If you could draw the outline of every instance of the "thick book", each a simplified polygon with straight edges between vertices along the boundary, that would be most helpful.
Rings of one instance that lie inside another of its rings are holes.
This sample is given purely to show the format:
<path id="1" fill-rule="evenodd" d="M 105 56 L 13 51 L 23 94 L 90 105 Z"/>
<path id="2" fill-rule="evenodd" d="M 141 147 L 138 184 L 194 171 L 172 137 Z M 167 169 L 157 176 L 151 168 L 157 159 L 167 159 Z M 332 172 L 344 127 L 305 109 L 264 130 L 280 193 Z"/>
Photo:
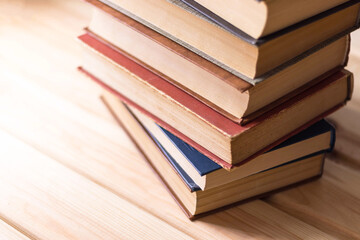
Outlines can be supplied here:
<path id="1" fill-rule="evenodd" d="M 352 74 L 344 70 L 340 71 L 321 81 L 310 89 L 303 92 L 244 126 L 238 125 L 190 95 L 171 84 L 160 76 L 143 67 L 130 59 L 126 55 L 92 38 L 83 39 L 84 47 L 84 67 L 80 69 L 94 80 L 139 111 L 146 113 L 160 125 L 197 149 L 217 163 L 228 169 L 237 164 L 241 164 L 268 150 L 342 106 L 350 98 L 352 90 Z M 271 134 L 266 133 L 271 129 Z"/>
<path id="2" fill-rule="evenodd" d="M 280 34 L 286 31 L 291 31 L 292 28 L 296 28 L 314 20 L 330 14 L 337 10 L 339 5 L 346 6 L 347 0 L 322 0 L 300 1 L 286 1 L 278 0 L 266 1 L 262 0 L 246 1 L 242 1 L 224 0 L 220 2 L 212 0 L 169 0 L 178 5 L 183 4 L 191 8 L 203 17 L 236 34 L 242 35 L 253 42 L 260 42 Z"/>
<path id="3" fill-rule="evenodd" d="M 257 44 L 248 41 L 248 39 L 234 34 L 219 26 L 215 23 L 202 18 L 196 13 L 184 9 L 166 0 L 134 0 L 130 1 L 116 0 L 102 0 L 102 2 L 125 14 L 137 21 L 153 29 L 221 67 L 235 75 L 244 79 L 250 82 L 255 78 L 273 74 L 291 62 L 305 56 L 329 41 L 333 41 L 351 32 L 359 26 L 359 22 L 358 18 L 360 5 L 358 0 L 349 1 L 345 6 L 338 6 L 334 12 L 315 21 L 310 22 L 300 27 L 287 32 L 273 39 Z M 86 0 L 93 3 L 96 0 Z"/>
<path id="4" fill-rule="evenodd" d="M 335 139 L 335 129 L 328 123 L 324 119 L 318 122 L 265 153 L 238 167 L 234 168 L 230 173 L 191 146 L 174 135 L 170 132 L 155 123 L 152 119 L 141 113 L 136 114 L 132 113 L 146 130 L 156 143 L 164 150 L 164 154 L 167 153 L 175 159 L 176 165 L 180 166 L 200 189 L 205 190 L 213 188 L 251 175 L 294 160 L 313 155 L 329 151 L 333 148 Z M 115 96 L 109 93 L 104 94 L 108 102 L 114 102 Z"/>
<path id="5" fill-rule="evenodd" d="M 114 106 L 104 98 L 104 101 L 115 118 L 124 129 L 142 153 L 149 164 L 152 167 L 175 200 L 184 212 L 191 220 L 208 214 L 223 209 L 254 199 L 267 196 L 271 194 L 308 181 L 318 178 L 322 173 L 324 158 L 324 153 L 322 153 L 293 161 L 226 184 L 207 190 L 201 190 L 192 180 L 187 174 L 165 150 L 155 141 L 151 138 L 143 127 L 131 113 L 124 104 Z"/>
<path id="6" fill-rule="evenodd" d="M 349 35 L 343 37 L 322 47 L 303 58 L 293 62 L 285 68 L 264 79 L 255 79 L 252 84 L 234 75 L 203 58 L 177 43 L 106 5 L 100 2 L 94 2 L 95 9 L 87 33 L 105 43 L 121 49 L 131 55 L 133 60 L 144 66 L 167 76 L 172 83 L 232 120 L 244 124 L 260 115 L 314 84 L 321 75 L 330 73 L 336 69 L 346 65 L 350 42 Z"/>

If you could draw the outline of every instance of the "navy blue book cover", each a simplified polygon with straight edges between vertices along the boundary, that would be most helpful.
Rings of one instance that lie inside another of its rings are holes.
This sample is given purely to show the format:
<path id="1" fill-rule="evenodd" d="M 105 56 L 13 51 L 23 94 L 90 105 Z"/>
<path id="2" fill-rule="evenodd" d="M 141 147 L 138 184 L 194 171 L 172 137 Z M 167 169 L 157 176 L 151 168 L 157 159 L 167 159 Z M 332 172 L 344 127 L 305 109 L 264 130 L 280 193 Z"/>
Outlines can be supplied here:
<path id="1" fill-rule="evenodd" d="M 191 179 L 191 178 L 181 167 L 175 160 L 163 147 L 152 134 L 148 131 L 147 131 L 153 140 L 157 145 L 165 156 L 169 162 L 181 177 L 183 180 L 185 182 L 192 192 L 197 191 L 202 189 Z"/>
<path id="2" fill-rule="evenodd" d="M 221 168 L 221 166 L 217 164 L 204 155 L 202 154 L 192 147 L 166 130 L 158 126 L 168 137 L 172 142 L 195 168 L 199 173 L 202 176 Z M 333 149 L 335 141 L 335 130 L 332 125 L 325 121 L 326 120 L 321 120 L 298 134 L 290 138 L 286 141 L 270 150 L 268 152 L 297 143 L 316 136 L 327 132 L 331 132 L 330 148 L 321 151 L 292 161 L 291 162 L 282 164 L 281 166 L 313 156 Z M 195 191 L 202 190 L 190 177 L 181 167 L 176 161 L 163 147 L 151 133 L 147 131 L 151 137 L 158 146 L 165 156 L 169 162 L 187 185 L 192 192 Z"/>
<path id="3" fill-rule="evenodd" d="M 205 175 L 211 172 L 221 168 L 221 166 L 214 162 L 204 155 L 168 131 L 164 129 L 159 126 L 159 127 L 168 137 L 172 142 L 188 160 L 197 170 L 201 176 Z M 335 139 L 335 131 L 333 127 L 329 123 L 324 120 L 321 120 L 298 134 L 290 138 L 281 144 L 277 146 L 270 150 L 271 151 L 294 144 L 316 136 L 324 133 L 330 131 L 332 132 L 332 139 L 330 145 L 333 146 Z M 332 148 L 327 150 L 330 151 L 333 149 Z"/>

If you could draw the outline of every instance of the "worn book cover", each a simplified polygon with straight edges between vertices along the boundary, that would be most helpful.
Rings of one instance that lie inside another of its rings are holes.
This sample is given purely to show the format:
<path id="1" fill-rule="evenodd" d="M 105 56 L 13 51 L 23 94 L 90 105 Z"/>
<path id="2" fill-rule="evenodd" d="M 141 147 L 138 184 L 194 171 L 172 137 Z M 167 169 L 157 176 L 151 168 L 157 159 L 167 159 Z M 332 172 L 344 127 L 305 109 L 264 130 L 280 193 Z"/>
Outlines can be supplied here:
<path id="1" fill-rule="evenodd" d="M 136 74 L 145 84 L 160 94 L 164 94 L 169 98 L 176 102 L 199 118 L 204 124 L 208 124 L 231 137 L 236 137 L 258 126 L 271 119 L 274 121 L 282 114 L 286 113 L 288 109 L 294 106 L 305 99 L 314 94 L 321 89 L 324 89 L 340 78 L 346 77 L 348 81 L 348 97 L 351 97 L 352 87 L 352 75 L 346 72 L 342 71 L 336 73 L 309 90 L 297 96 L 286 102 L 269 112 L 263 115 L 254 121 L 244 126 L 239 125 L 215 111 L 195 98 L 166 81 L 159 76 L 135 63 L 124 55 L 117 51 L 89 36 L 84 35 L 80 37 L 83 42 L 106 56 L 125 68 L 126 70 Z M 226 169 L 231 169 L 233 165 L 214 154 L 190 138 L 161 119 L 161 116 L 156 116 L 146 110 L 119 92 L 104 83 L 99 79 L 91 74 L 88 69 L 80 69 L 94 80 L 116 95 L 128 104 L 134 106 L 152 118 L 157 123 L 183 140 Z M 313 124 L 342 106 L 345 103 L 343 102 L 324 112 L 318 113 L 318 116 L 310 120 L 288 133 L 278 138 L 269 145 L 254 153 L 248 157 L 235 165 L 239 165 L 259 155 L 284 141 L 299 132 Z"/>

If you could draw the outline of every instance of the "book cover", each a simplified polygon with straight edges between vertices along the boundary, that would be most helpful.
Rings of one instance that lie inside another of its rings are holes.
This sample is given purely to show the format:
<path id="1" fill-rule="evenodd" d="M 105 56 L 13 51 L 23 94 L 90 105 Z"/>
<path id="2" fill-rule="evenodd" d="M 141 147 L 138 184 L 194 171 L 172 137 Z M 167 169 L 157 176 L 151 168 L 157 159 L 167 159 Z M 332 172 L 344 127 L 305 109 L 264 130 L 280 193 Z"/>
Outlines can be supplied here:
<path id="1" fill-rule="evenodd" d="M 144 30 L 154 32 L 150 35 L 154 41 L 158 41 L 161 45 L 163 41 L 165 46 L 169 46 L 165 39 L 194 53 L 200 57 L 194 61 L 202 61 L 199 59 L 205 59 L 220 68 L 252 85 L 254 85 L 275 74 L 289 66 L 297 62 L 327 45 L 348 34 L 359 27 L 359 20 L 355 26 L 354 26 L 312 47 L 301 54 L 289 60 L 259 76 L 252 78 L 245 75 L 212 57 L 200 50 L 156 27 L 152 24 L 140 18 L 128 11 L 107 0 L 84 0 L 92 5 L 108 13 L 130 27 L 140 32 Z M 334 12 L 336 12 L 353 5 L 360 1 L 360 0 L 352 0 L 350 4 L 342 7 L 338 6 Z M 241 34 L 237 37 L 249 43 L 253 41 L 253 45 L 259 46 L 263 44 L 255 44 L 257 40 L 248 40 L 251 38 L 241 37 L 239 36 L 245 34 Z M 319 19 L 315 19 L 313 20 L 308 20 L 307 25 Z M 284 32 L 277 37 L 283 35 L 297 28 Z M 250 86 L 242 84 L 241 88 L 245 89 Z M 329 13 L 319 18 L 320 19 L 329 15 Z M 273 39 L 274 38 L 269 38 L 265 43 Z M 195 57 L 190 55 L 190 60 Z M 177 3 L 181 2 L 180 0 L 176 0 Z M 233 80 L 231 84 L 236 84 Z M 211 23 L 217 25 L 214 21 Z M 160 36 L 165 37 L 162 40 Z M 129 18 L 133 21 L 132 23 Z M 138 26 L 139 24 L 143 26 Z"/>
<path id="2" fill-rule="evenodd" d="M 158 147 L 162 152 L 166 158 L 168 160 L 169 164 L 173 166 L 173 168 L 182 179 L 182 180 L 192 192 L 199 191 L 201 191 L 201 189 L 186 172 L 177 162 L 164 148 L 157 140 L 154 136 L 151 135 L 149 131 L 147 131 L 148 134 L 156 144 Z M 296 162 L 318 155 L 323 154 L 329 151 L 331 151 L 331 148 L 329 149 L 317 152 L 307 156 L 304 156 L 300 158 L 282 164 L 262 171 L 260 172 L 263 172 L 279 167 Z M 200 167 L 201 163 L 197 162 L 197 166 L 205 171 L 212 171 L 209 165 L 205 166 L 201 166 Z M 217 169 L 222 167 L 219 165 L 217 165 Z M 207 160 L 211 161 L 210 159 Z M 194 158 L 191 159 L 194 160 Z"/>
<path id="3" fill-rule="evenodd" d="M 223 206 L 200 214 L 194 215 L 186 208 L 184 204 L 180 199 L 177 192 L 174 191 L 165 178 L 161 175 L 159 171 L 153 164 L 149 158 L 145 153 L 143 149 L 139 144 L 132 132 L 127 123 L 121 116 L 124 114 L 129 115 L 136 121 L 136 117 L 131 114 L 125 104 L 121 103 L 126 112 L 127 113 L 118 112 L 114 109 L 110 102 L 109 103 L 105 97 L 101 97 L 102 100 L 119 125 L 121 126 L 135 145 L 144 156 L 145 161 L 152 169 L 168 192 L 184 213 L 188 218 L 192 221 L 205 216 L 245 203 L 252 200 L 268 196 L 270 195 L 287 189 L 293 187 L 318 179 L 322 174 L 322 170 L 316 175 L 300 181 L 270 191 L 262 193 L 258 195 Z M 188 187 L 189 191 L 193 191 L 197 188 L 191 180 L 191 179 L 184 180 L 184 179 L 179 172 L 169 160 L 169 165 L 173 168 L 175 175 L 179 176 L 183 183 Z M 322 164 L 324 163 L 324 154 L 318 154 L 321 155 L 323 159 Z M 145 133 L 147 131 L 143 128 L 142 128 Z M 141 127 L 141 123 L 137 125 Z M 156 144 L 150 136 L 151 140 Z M 190 185 L 192 186 L 193 190 L 191 189 Z M 186 183 L 187 180 L 190 183 Z"/>
<path id="4" fill-rule="evenodd" d="M 335 14 L 341 14 L 349 9 L 357 12 L 346 16 L 352 16 L 351 23 L 347 23 L 343 28 L 337 24 L 332 28 L 325 28 L 323 25 L 323 38 L 319 39 L 309 37 L 310 33 L 305 33 L 299 38 L 303 39 L 302 44 L 292 48 L 295 52 L 285 51 L 271 51 L 275 48 L 268 48 L 272 43 L 281 42 L 281 38 L 287 38 L 286 45 L 293 46 L 288 41 L 293 42 L 288 36 L 296 31 L 292 31 L 275 39 L 271 39 L 264 44 L 258 46 L 250 43 L 213 23 L 210 23 L 197 15 L 184 10 L 173 4 L 164 0 L 162 4 L 166 9 L 162 12 L 161 8 L 153 7 L 155 3 L 149 4 L 142 2 L 138 2 L 144 8 L 139 8 L 132 6 L 129 10 L 126 6 L 125 2 L 120 2 L 116 3 L 112 0 L 102 0 L 102 2 L 122 13 L 185 47 L 208 60 L 239 77 L 251 83 L 254 83 L 254 78 L 265 78 L 278 72 L 297 61 L 316 51 L 322 47 L 334 41 L 358 28 L 356 19 L 358 15 L 357 9 L 353 9 L 355 5 L 341 10 L 318 21 L 312 22 L 307 26 L 313 26 L 321 24 L 322 20 L 328 20 Z M 243 54 L 240 48 L 231 47 L 230 39 L 240 42 L 234 45 L 244 44 L 256 52 L 262 47 L 264 52 L 272 52 L 273 57 L 273 61 L 267 61 L 263 54 L 256 54 L 249 58 L 247 54 Z M 188 34 L 180 27 L 174 28 L 167 24 L 163 24 L 162 18 L 166 18 L 168 13 L 172 11 L 177 12 L 178 15 L 181 12 L 188 17 L 179 17 L 172 19 L 168 19 L 174 21 L 174 25 L 183 26 L 198 34 Z M 189 18 L 202 23 L 205 27 L 198 28 L 185 20 Z M 222 35 L 224 38 L 213 38 L 203 30 L 208 28 L 215 32 L 218 36 Z M 210 39 L 211 45 L 202 43 L 204 38 Z M 235 51 L 238 56 L 236 59 L 232 58 Z M 252 61 L 249 67 L 245 67 L 249 62 Z M 286 46 L 282 44 L 273 44 L 279 47 L 281 45 Z M 151 12 L 158 12 L 152 16 Z M 339 26 L 339 29 L 335 30 L 335 26 Z M 90 2 L 96 1 L 94 0 L 87 0 Z M 300 30 L 296 33 L 304 32 Z M 221 52 L 216 50 L 222 49 Z M 320 33 L 318 30 L 314 32 Z M 225 45 L 225 38 L 227 42 Z"/>
<path id="5" fill-rule="evenodd" d="M 292 85 L 291 90 L 258 109 L 240 116 L 228 109 L 234 107 L 228 103 L 224 104 L 221 100 L 212 101 L 214 94 L 204 88 L 194 88 L 194 86 L 185 86 L 178 78 L 177 74 L 181 66 L 174 71 L 175 62 L 169 61 L 171 67 L 165 67 L 165 71 L 161 69 L 156 69 L 157 64 L 163 66 L 159 61 L 157 57 L 150 57 L 158 51 L 152 50 L 150 55 L 138 52 L 143 58 L 136 56 L 132 56 L 131 49 L 128 56 L 133 61 L 157 74 L 177 87 L 181 89 L 233 121 L 244 125 L 266 112 L 277 106 L 315 84 L 326 76 L 342 69 L 347 63 L 347 57 L 333 69 L 335 65 L 331 65 L 331 70 L 325 72 L 321 71 L 306 79 L 305 83 Z M 172 54 L 177 55 L 176 57 L 187 60 L 188 66 L 193 67 L 189 71 L 193 71 L 198 67 L 202 73 L 206 72 L 209 76 L 217 78 L 224 83 L 223 87 L 230 89 L 241 94 L 241 96 L 251 95 L 251 92 L 256 91 L 256 83 L 255 86 L 210 62 L 184 47 L 141 24 L 121 13 L 105 5 L 95 5 L 108 15 L 113 17 L 114 21 L 119 22 L 120 26 L 125 26 L 132 32 L 143 35 L 144 39 L 150 40 Z M 92 32 L 89 28 L 85 28 L 86 33 L 104 44 L 116 49 L 121 49 L 120 47 L 107 40 L 105 36 L 100 36 Z M 302 64 L 315 56 L 319 54 L 324 54 L 327 49 L 341 40 L 335 42 L 330 44 L 308 56 L 288 68 L 296 69 L 297 64 Z M 348 50 L 350 43 L 350 37 L 348 36 L 347 40 Z M 268 80 L 274 80 L 274 76 Z M 181 79 L 187 79 L 187 77 L 181 77 Z M 199 75 L 195 75 L 195 80 Z M 190 74 L 186 72 L 185 76 Z M 263 92 L 265 90 L 260 86 Z M 312 67 L 312 64 L 307 65 Z M 129 39 L 129 37 L 124 38 Z"/>
<path id="6" fill-rule="evenodd" d="M 254 45 L 259 46 L 273 39 L 300 28 L 306 25 L 319 20 L 341 10 L 351 6 L 359 2 L 359 0 L 351 0 L 333 8 L 316 15 L 279 31 L 263 37 L 256 39 L 250 36 L 241 30 L 222 18 L 195 1 L 196 0 L 171 0 L 172 3 L 210 22 L 222 28 L 249 43 Z M 352 31 L 360 27 L 359 26 L 360 22 L 358 21 L 351 31 Z M 256 0 L 259 1 L 264 1 L 262 0 Z"/>
<path id="7" fill-rule="evenodd" d="M 194 167 L 201 176 L 203 176 L 222 167 L 185 142 L 180 139 L 170 132 L 158 125 L 161 130 L 171 141 L 182 154 Z M 269 152 L 294 144 L 327 132 L 331 132 L 330 148 L 324 149 L 320 152 L 314 153 L 312 154 L 318 154 L 327 151 L 331 151 L 335 143 L 335 128 L 325 120 L 321 120 L 316 123 L 280 144 L 269 150 Z M 147 131 L 148 133 L 162 150 L 168 158 L 173 158 L 167 156 L 169 155 L 163 147 L 151 133 Z M 168 160 L 172 162 L 177 160 Z"/>
<path id="8" fill-rule="evenodd" d="M 125 54 L 115 50 L 108 46 L 98 41 L 89 35 L 86 34 L 79 37 L 85 44 L 96 50 L 131 72 L 136 72 L 136 74 L 148 84 L 158 91 L 164 93 L 173 100 L 180 103 L 200 118 L 205 124 L 209 124 L 215 128 L 230 136 L 236 136 L 246 131 L 268 119 L 277 115 L 298 102 L 302 99 L 315 93 L 320 89 L 324 88 L 341 77 L 348 76 L 349 86 L 352 86 L 352 80 L 350 75 L 343 71 L 337 72 L 308 91 L 304 92 L 272 110 L 246 125 L 242 126 L 237 124 L 191 96 L 160 77 L 149 70 L 130 60 Z M 183 134 L 179 131 L 144 109 L 129 99 L 102 82 L 101 80 L 92 75 L 86 69 L 78 68 L 83 72 L 106 89 L 113 93 L 126 103 L 135 107 L 145 114 L 152 118 L 157 123 L 183 140 L 226 169 L 230 169 L 234 166 L 220 158 Z M 333 112 L 343 105 L 342 103 L 321 114 L 297 129 L 275 141 L 270 145 L 257 152 L 250 157 L 239 163 L 237 166 L 242 164 L 251 159 L 265 152 L 318 121 L 329 114 Z M 349 89 L 348 96 L 350 98 L 352 89 Z"/>
<path id="9" fill-rule="evenodd" d="M 172 166 L 175 171 L 177 171 L 178 175 L 182 178 L 183 181 L 188 187 L 192 192 L 201 190 L 201 189 L 181 167 L 177 162 L 164 148 L 157 140 L 148 130 L 147 132 L 148 134 L 156 144 L 162 152 Z"/>

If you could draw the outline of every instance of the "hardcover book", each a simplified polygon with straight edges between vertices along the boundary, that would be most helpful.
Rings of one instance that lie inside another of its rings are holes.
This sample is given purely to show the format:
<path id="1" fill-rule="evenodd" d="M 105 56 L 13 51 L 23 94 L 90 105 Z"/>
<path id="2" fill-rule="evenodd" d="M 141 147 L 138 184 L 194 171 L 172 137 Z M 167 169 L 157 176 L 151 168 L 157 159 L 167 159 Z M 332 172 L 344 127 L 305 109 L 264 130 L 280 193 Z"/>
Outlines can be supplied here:
<path id="1" fill-rule="evenodd" d="M 174 3 L 175 2 L 180 3 L 180 0 L 169 2 L 165 0 L 134 0 L 130 1 L 118 0 L 101 0 L 106 4 L 139 22 L 151 28 L 228 71 L 235 75 L 244 79 L 250 82 L 256 77 L 271 75 L 283 68 L 292 61 L 296 61 L 299 57 L 303 57 L 323 45 L 324 43 L 333 41 L 345 35 L 359 27 L 359 1 L 355 0 L 349 1 L 337 7 L 331 14 L 323 15 L 319 18 L 315 18 L 303 25 L 285 32 L 275 38 L 269 39 L 260 43 L 250 41 L 246 38 L 229 31 L 220 26 L 215 22 L 211 22 L 190 9 L 185 10 Z M 96 2 L 95 0 L 86 0 L 91 3 Z"/>
<path id="2" fill-rule="evenodd" d="M 153 122 L 150 118 L 145 115 L 140 113 L 136 114 L 132 112 L 139 122 L 147 131 L 149 135 L 157 143 L 164 153 L 171 156 L 175 159 L 176 165 L 180 166 L 198 187 L 202 190 L 208 189 L 229 183 L 238 179 L 244 178 L 257 173 L 285 163 L 311 155 L 315 155 L 329 151 L 333 148 L 335 139 L 335 129 L 328 123 L 324 119 L 318 122 L 287 140 L 281 144 L 240 166 L 235 168 L 230 173 L 191 146 L 160 126 Z M 111 94 L 104 94 L 108 102 L 114 102 L 116 97 Z"/>
<path id="3" fill-rule="evenodd" d="M 190 95 L 171 84 L 160 76 L 133 61 L 123 53 L 115 50 L 93 38 L 82 39 L 85 44 L 85 52 L 84 67 L 80 69 L 100 84 L 139 111 L 143 112 L 150 116 L 160 125 L 194 147 L 205 155 L 225 168 L 229 169 L 238 164 L 242 164 L 277 145 L 342 106 L 351 95 L 352 89 L 352 74 L 344 70 L 336 73 L 321 81 L 309 90 L 305 91 L 246 125 L 242 126 L 235 123 L 213 110 Z M 267 130 L 272 128 L 272 134 L 266 134 Z"/>
<path id="4" fill-rule="evenodd" d="M 91 22 L 87 31 L 89 35 L 105 43 L 121 49 L 131 55 L 133 60 L 145 67 L 167 76 L 166 80 L 171 80 L 173 84 L 197 98 L 220 113 L 236 122 L 244 124 L 276 106 L 314 84 L 321 75 L 328 74 L 346 65 L 350 39 L 348 35 L 326 45 L 303 58 L 293 61 L 290 65 L 265 79 L 261 78 L 255 79 L 251 84 L 210 62 L 177 43 L 106 5 L 95 1 L 95 8 Z"/>
<path id="5" fill-rule="evenodd" d="M 208 190 L 201 190 L 200 188 L 179 165 L 176 161 L 161 145 L 156 139 L 151 138 L 146 130 L 123 104 L 114 107 L 105 97 L 104 101 L 114 116 L 116 120 L 120 123 L 139 149 L 144 155 L 150 165 L 158 175 L 173 197 L 188 217 L 192 220 L 218 210 L 238 204 L 252 199 L 266 196 L 272 193 L 319 177 L 322 173 L 324 157 L 324 152 L 290 162 L 249 176 Z"/>
<path id="6" fill-rule="evenodd" d="M 329 15 L 351 4 L 349 0 L 325 0 L 295 1 L 295 2 L 276 0 L 270 1 L 260 0 L 241 2 L 237 2 L 230 0 L 222 1 L 222 5 L 215 1 L 201 0 L 167 0 L 201 17 L 222 27 L 228 31 L 247 39 L 255 44 L 259 44 L 269 39 L 274 38 L 287 32 L 300 27 Z"/>

